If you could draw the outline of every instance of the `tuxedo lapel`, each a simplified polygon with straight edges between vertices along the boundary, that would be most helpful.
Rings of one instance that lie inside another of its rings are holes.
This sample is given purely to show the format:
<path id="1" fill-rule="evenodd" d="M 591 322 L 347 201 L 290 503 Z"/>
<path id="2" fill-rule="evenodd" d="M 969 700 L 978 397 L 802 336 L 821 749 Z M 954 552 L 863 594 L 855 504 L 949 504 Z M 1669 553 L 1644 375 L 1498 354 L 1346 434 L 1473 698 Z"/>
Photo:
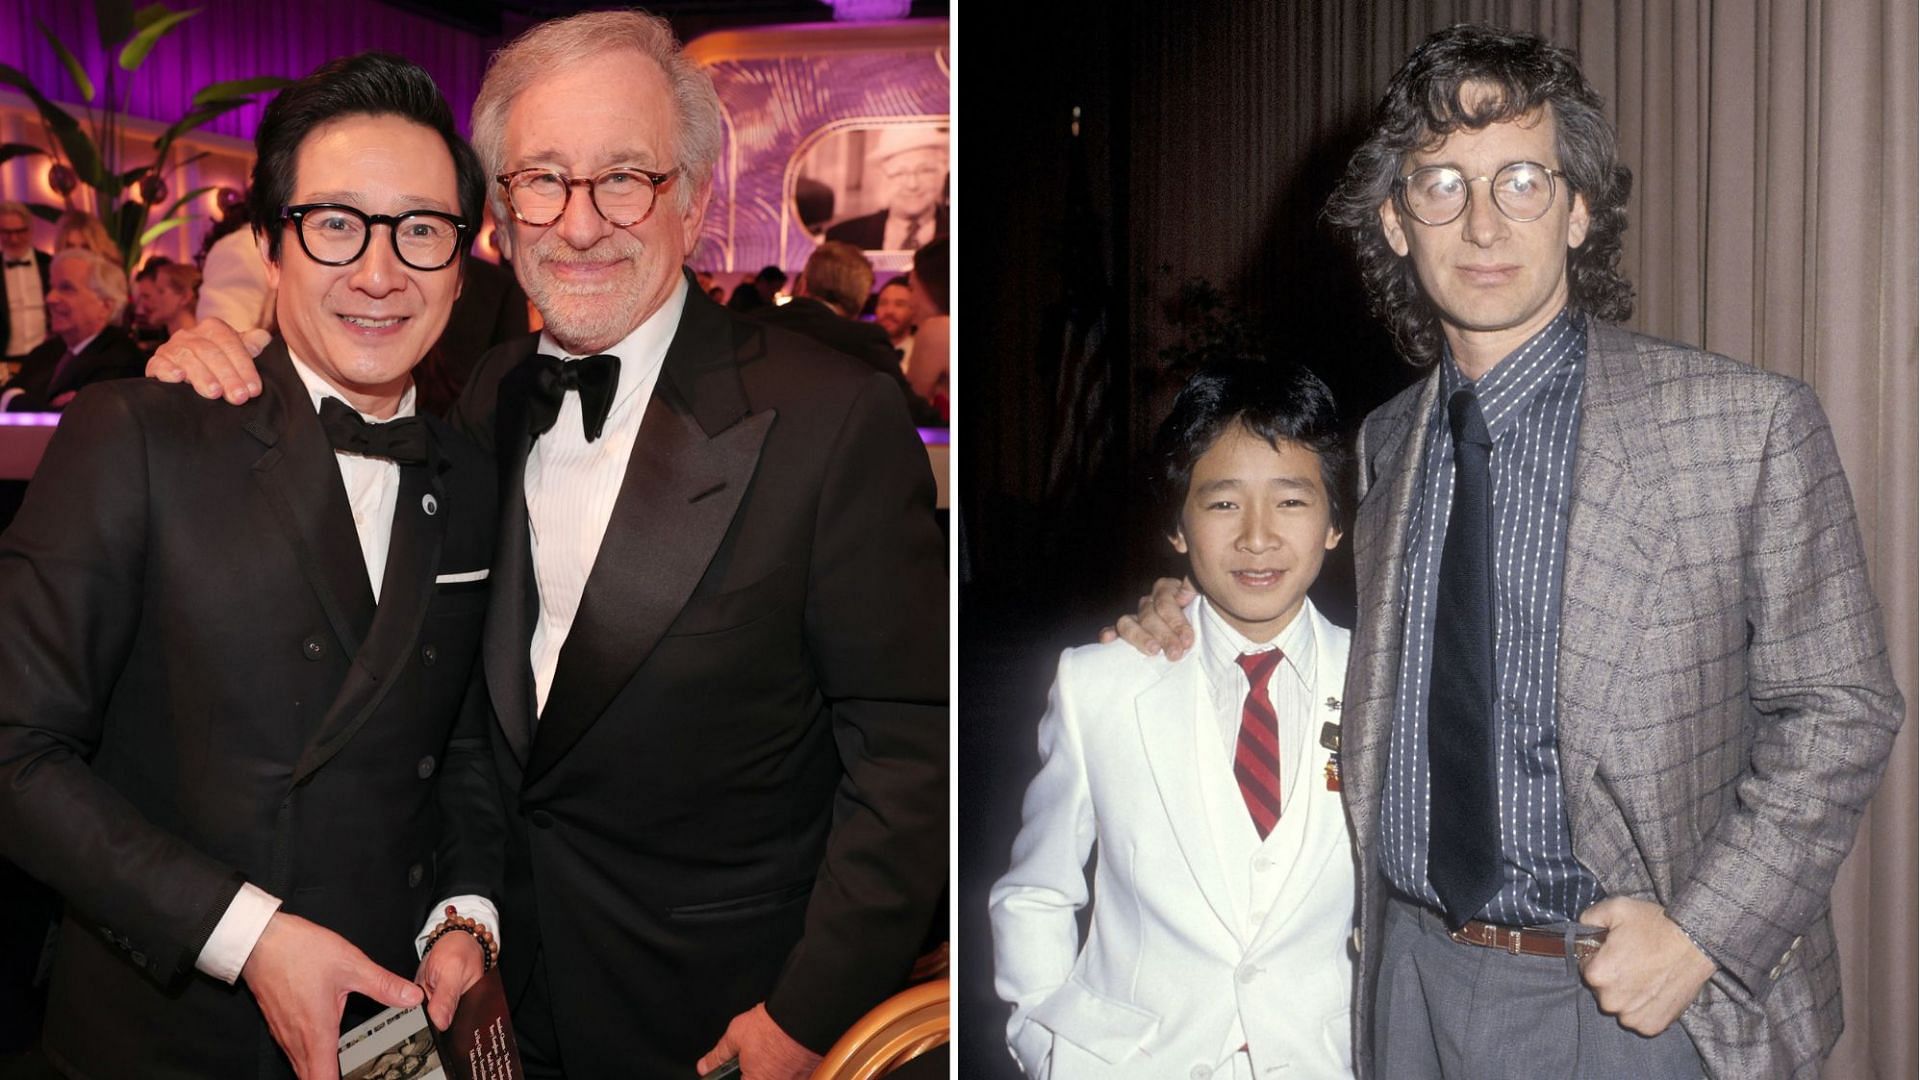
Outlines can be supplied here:
<path id="1" fill-rule="evenodd" d="M 716 305 L 689 302 L 686 307 L 641 424 L 612 513 L 574 621 L 558 659 L 555 676 L 533 740 L 525 782 L 533 783 L 573 746 L 635 674 L 689 598 L 728 531 L 757 466 L 761 448 L 776 417 L 772 409 L 749 416 L 726 315 Z"/>
<path id="2" fill-rule="evenodd" d="M 1380 448 L 1369 448 L 1360 468 L 1377 470 L 1357 513 L 1354 533 L 1358 617 L 1344 693 L 1342 762 L 1346 773 L 1343 784 L 1356 842 L 1364 848 L 1370 844 L 1397 692 L 1404 627 L 1404 553 L 1427 445 L 1426 420 L 1438 395 L 1437 371 L 1429 375 L 1402 413 L 1382 427 Z"/>
<path id="3" fill-rule="evenodd" d="M 1208 782 L 1203 778 L 1194 718 L 1209 706 L 1197 643 L 1194 652 L 1172 665 L 1165 675 L 1136 698 L 1134 704 L 1145 756 L 1151 770 L 1161 805 L 1182 855 L 1203 897 L 1221 924 L 1237 938 L 1239 921 L 1218 856 L 1204 800 Z"/>
<path id="4" fill-rule="evenodd" d="M 253 466 L 253 481 L 264 491 L 280 529 L 294 550 L 300 569 L 321 605 L 340 648 L 350 655 L 357 653 L 374 616 L 374 598 L 339 469 L 305 387 L 291 365 L 284 343 L 276 338 L 256 362 L 267 391 L 266 410 L 246 423 L 245 429 L 268 448 Z"/>
<path id="5" fill-rule="evenodd" d="M 508 346 L 522 353 L 518 361 L 501 380 L 495 404 L 495 450 L 499 473 L 500 523 L 494 546 L 493 578 L 483 640 L 483 666 L 494 711 L 511 752 L 524 767 L 530 753 L 536 702 L 529 655 L 537 603 L 524 484 L 525 467 L 532 441 L 527 431 L 526 408 L 532 377 L 531 360 L 539 338 L 530 337 Z"/>
<path id="6" fill-rule="evenodd" d="M 441 475 L 446 465 L 431 439 L 427 464 L 402 466 L 380 599 L 368 633 L 356 654 L 345 681 L 297 763 L 293 779 L 296 784 L 324 764 L 348 742 L 383 701 L 409 662 L 435 588 L 435 577 L 449 512 L 446 489 Z"/>
<path id="7" fill-rule="evenodd" d="M 1671 540 L 1668 523 L 1678 516 L 1676 508 L 1661 505 L 1655 494 L 1664 490 L 1661 472 L 1668 467 L 1651 420 L 1649 382 L 1630 337 L 1592 321 L 1565 554 L 1557 694 L 1558 732 L 1564 788 L 1570 793 L 1581 791 L 1595 770 L 1610 733 L 1608 718 L 1627 714 L 1637 657 L 1634 649 L 1645 627 Z M 1569 799 L 1569 814 L 1578 813 L 1578 799 Z"/>

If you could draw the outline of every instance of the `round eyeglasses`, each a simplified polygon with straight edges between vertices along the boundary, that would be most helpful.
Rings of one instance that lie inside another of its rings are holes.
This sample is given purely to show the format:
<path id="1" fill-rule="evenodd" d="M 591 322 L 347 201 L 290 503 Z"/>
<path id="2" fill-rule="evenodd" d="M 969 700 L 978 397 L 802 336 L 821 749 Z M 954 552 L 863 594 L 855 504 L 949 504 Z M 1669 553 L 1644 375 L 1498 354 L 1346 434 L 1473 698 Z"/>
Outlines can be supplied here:
<path id="1" fill-rule="evenodd" d="M 553 170 L 532 168 L 497 176 L 495 181 L 504 187 L 509 207 L 517 220 L 532 227 L 547 227 L 561 219 L 575 186 L 586 186 L 591 204 L 602 218 L 616 227 L 625 228 L 647 221 L 656 204 L 658 191 L 677 177 L 679 168 L 658 172 L 623 167 L 609 169 L 589 178 L 574 178 Z"/>
<path id="2" fill-rule="evenodd" d="M 315 262 L 329 266 L 343 266 L 353 263 L 367 251 L 373 225 L 388 225 L 393 250 L 402 263 L 413 269 L 427 271 L 442 269 L 452 264 L 464 248 L 464 239 L 471 226 L 458 216 L 431 210 L 408 211 L 398 215 L 368 214 L 352 206 L 332 203 L 312 203 L 284 206 L 279 216 L 294 225 L 303 251 Z"/>
<path id="3" fill-rule="evenodd" d="M 1503 216 L 1516 223 L 1527 223 L 1543 217 L 1553 206 L 1557 179 L 1565 173 L 1535 162 L 1521 161 L 1505 165 L 1491 177 L 1466 177 L 1457 169 L 1447 166 L 1426 166 L 1397 179 L 1396 184 L 1402 207 L 1416 219 L 1430 226 L 1447 225 L 1458 219 L 1468 206 L 1470 183 L 1483 180 L 1488 182 L 1493 203 Z"/>

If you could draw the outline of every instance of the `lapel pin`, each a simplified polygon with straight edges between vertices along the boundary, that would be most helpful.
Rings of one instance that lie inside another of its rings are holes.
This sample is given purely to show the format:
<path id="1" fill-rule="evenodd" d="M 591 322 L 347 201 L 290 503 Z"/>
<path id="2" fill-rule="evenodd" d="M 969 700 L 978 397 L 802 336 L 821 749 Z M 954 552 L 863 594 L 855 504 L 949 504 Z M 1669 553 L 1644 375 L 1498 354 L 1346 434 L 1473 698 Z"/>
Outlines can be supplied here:
<path id="1" fill-rule="evenodd" d="M 1329 711 L 1342 711 L 1342 703 L 1340 699 L 1331 696 L 1326 699 L 1325 706 Z"/>
<path id="2" fill-rule="evenodd" d="M 1340 747 L 1340 725 L 1335 722 L 1325 722 L 1322 727 L 1319 740 L 1321 746 L 1330 751 L 1324 770 L 1327 790 L 1337 792 L 1341 790 L 1339 751 Z M 1338 706 L 1336 700 L 1329 698 L 1330 705 Z"/>
<path id="3" fill-rule="evenodd" d="M 431 493 L 423 495 L 421 502 L 422 508 L 427 515 L 431 516 L 436 514 L 438 505 L 437 501 Z"/>

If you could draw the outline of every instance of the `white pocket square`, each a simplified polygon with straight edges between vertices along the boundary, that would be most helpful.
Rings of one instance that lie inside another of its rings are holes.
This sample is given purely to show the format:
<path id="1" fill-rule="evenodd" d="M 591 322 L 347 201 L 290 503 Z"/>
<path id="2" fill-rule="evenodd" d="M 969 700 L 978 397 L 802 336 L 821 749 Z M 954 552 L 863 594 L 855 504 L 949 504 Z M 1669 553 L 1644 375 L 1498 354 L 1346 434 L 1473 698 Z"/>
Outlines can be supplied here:
<path id="1" fill-rule="evenodd" d="M 490 569 L 485 568 L 471 571 L 438 575 L 435 579 L 435 584 L 449 584 L 482 581 L 489 577 Z"/>

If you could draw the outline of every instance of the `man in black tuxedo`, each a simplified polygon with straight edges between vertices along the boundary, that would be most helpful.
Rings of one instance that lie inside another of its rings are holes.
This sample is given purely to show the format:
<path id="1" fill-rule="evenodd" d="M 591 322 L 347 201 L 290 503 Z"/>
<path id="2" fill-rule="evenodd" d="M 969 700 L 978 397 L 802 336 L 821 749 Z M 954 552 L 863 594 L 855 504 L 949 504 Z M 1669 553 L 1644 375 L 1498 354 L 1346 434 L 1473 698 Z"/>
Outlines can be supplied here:
<path id="1" fill-rule="evenodd" d="M 50 256 L 34 247 L 31 240 L 31 214 L 25 205 L 16 201 L 0 201 L 0 271 L 0 334 L 0 359 L 15 365 L 47 337 L 45 301 L 49 286 Z"/>
<path id="2" fill-rule="evenodd" d="M 503 509 L 483 654 L 508 822 L 504 973 L 529 1077 L 689 1077 L 737 1055 L 746 1080 L 799 1080 L 865 1011 L 903 984 L 933 916 L 947 868 L 947 586 L 929 465 L 892 381 L 842 354 L 728 311 L 700 293 L 682 266 L 698 238 L 721 141 L 720 105 L 705 71 L 683 54 L 664 20 L 624 10 L 580 15 L 539 25 L 495 57 L 474 108 L 475 143 L 496 187 L 498 234 L 546 329 L 483 357 L 453 418 L 495 442 Z M 155 355 L 155 375 L 185 364 L 202 392 L 247 386 L 246 350 L 235 335 L 203 323 Z"/>
<path id="3" fill-rule="evenodd" d="M 756 309 L 754 315 L 768 325 L 795 332 L 862 361 L 897 384 L 917 426 L 946 426 L 931 404 L 914 393 L 902 372 L 899 353 L 882 327 L 857 318 L 870 292 L 874 275 L 872 267 L 859 248 L 839 241 L 825 241 L 813 252 L 799 277 L 792 297 L 787 304 Z"/>
<path id="4" fill-rule="evenodd" d="M 283 333 L 260 358 L 261 393 L 237 409 L 202 400 L 187 389 L 136 379 L 89 388 L 63 418 L 13 526 L 0 538 L 0 628 L 9 674 L 0 703 L 0 852 L 66 896 L 42 1048 L 63 1072 L 92 1077 L 328 1077 L 349 992 L 386 1006 L 419 1003 L 423 992 L 397 973 L 415 969 L 440 1024 L 488 961 L 479 933 L 440 936 L 421 964 L 416 945 L 444 903 L 492 924 L 502 825 L 475 660 L 482 624 L 494 513 L 493 471 L 481 452 L 429 417 L 413 418 L 409 370 L 439 335 L 459 286 L 466 230 L 481 212 L 483 176 L 428 75 L 407 62 L 373 53 L 329 64 L 278 95 L 260 122 L 251 198 Z"/>
<path id="5" fill-rule="evenodd" d="M 27 355 L 18 374 L 0 390 L 0 399 L 6 411 L 61 411 L 80 389 L 96 382 L 140 376 L 145 357 L 118 322 L 127 305 L 127 281 L 123 270 L 106 257 L 85 248 L 69 248 L 52 259 L 47 303 L 49 338 Z"/>

